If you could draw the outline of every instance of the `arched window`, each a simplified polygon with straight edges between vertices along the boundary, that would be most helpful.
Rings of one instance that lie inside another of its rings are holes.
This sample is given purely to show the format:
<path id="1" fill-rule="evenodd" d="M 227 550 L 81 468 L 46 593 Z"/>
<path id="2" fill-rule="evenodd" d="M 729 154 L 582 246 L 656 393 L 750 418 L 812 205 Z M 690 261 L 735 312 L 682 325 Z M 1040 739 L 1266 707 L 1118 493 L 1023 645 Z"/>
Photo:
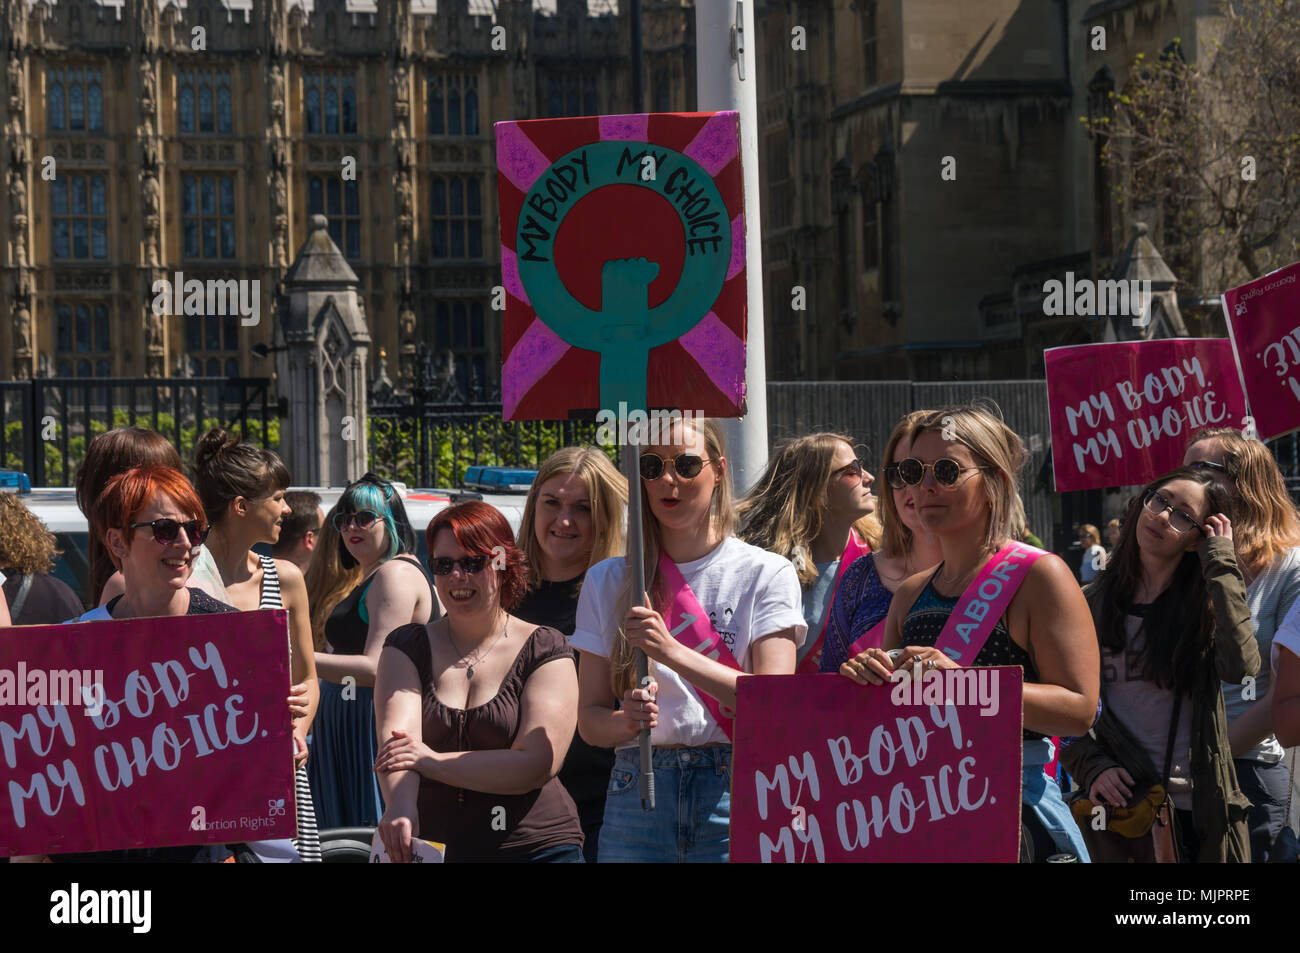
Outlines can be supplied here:
<path id="1" fill-rule="evenodd" d="M 52 71 L 47 94 L 48 112 L 48 118 L 51 131 L 63 131 L 66 126 L 64 86 L 61 81 L 54 79 L 55 76 L 62 78 L 62 71 Z"/>
<path id="2" fill-rule="evenodd" d="M 325 116 L 325 134 L 337 134 L 339 130 L 339 108 L 337 86 L 336 81 L 332 80 L 327 83 L 325 94 L 324 112 Z"/>
<path id="3" fill-rule="evenodd" d="M 213 92 L 210 85 L 203 83 L 199 88 L 198 94 L 199 114 L 199 132 L 214 132 L 214 113 Z"/>
<path id="4" fill-rule="evenodd" d="M 88 102 L 88 127 L 90 131 L 103 131 L 103 100 L 102 89 L 99 79 L 99 74 L 96 70 L 94 74 L 95 81 L 88 86 L 87 94 Z"/>
<path id="5" fill-rule="evenodd" d="M 217 131 L 221 133 L 230 133 L 232 128 L 231 92 L 228 86 L 224 85 L 217 89 Z"/>
<path id="6" fill-rule="evenodd" d="M 56 308 L 56 350 L 61 353 L 72 351 L 72 320 L 71 309 L 65 305 Z"/>
<path id="7" fill-rule="evenodd" d="M 195 94 L 194 89 L 189 80 L 190 74 L 186 74 L 186 78 L 181 85 L 179 93 L 179 125 L 181 133 L 193 133 L 196 127 L 195 114 Z"/>
<path id="8" fill-rule="evenodd" d="M 73 131 L 85 130 L 85 116 L 84 89 L 80 81 L 80 71 L 72 73 L 72 81 L 69 91 L 68 130 Z"/>

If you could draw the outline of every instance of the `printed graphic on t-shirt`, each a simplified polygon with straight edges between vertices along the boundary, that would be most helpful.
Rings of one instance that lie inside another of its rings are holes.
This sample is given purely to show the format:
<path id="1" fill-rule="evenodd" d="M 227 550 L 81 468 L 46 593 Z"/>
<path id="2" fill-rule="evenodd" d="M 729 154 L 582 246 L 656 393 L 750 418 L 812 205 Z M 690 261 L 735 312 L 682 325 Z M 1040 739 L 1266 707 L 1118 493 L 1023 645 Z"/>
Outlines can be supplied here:
<path id="1" fill-rule="evenodd" d="M 721 625 L 719 621 L 717 609 L 710 611 L 709 616 L 711 626 L 718 634 L 733 654 L 735 654 L 736 632 L 729 628 L 734 612 L 733 608 L 727 607 L 722 610 Z"/>

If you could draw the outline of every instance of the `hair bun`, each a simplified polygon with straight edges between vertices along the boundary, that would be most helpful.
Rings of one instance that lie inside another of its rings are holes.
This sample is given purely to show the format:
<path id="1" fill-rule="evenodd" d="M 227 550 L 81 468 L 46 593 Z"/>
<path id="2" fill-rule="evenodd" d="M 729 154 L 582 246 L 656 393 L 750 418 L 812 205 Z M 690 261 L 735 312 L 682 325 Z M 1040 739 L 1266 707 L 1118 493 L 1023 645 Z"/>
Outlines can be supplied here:
<path id="1" fill-rule="evenodd" d="M 204 469 L 211 463 L 213 459 L 231 448 L 239 444 L 239 438 L 220 427 L 216 427 L 207 432 L 198 440 L 195 450 L 195 471 Z"/>

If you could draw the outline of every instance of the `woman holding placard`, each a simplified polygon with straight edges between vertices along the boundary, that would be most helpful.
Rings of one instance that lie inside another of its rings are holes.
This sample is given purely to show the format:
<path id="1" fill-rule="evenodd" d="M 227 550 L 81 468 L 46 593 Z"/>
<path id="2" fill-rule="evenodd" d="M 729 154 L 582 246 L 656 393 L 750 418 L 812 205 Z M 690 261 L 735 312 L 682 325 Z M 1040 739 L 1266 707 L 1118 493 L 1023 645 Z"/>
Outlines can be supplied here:
<path id="1" fill-rule="evenodd" d="M 905 579 L 940 562 L 942 555 L 937 539 L 925 531 L 916 509 L 913 488 L 898 477 L 898 463 L 910 455 L 911 441 L 909 434 L 912 425 L 929 411 L 915 411 L 905 416 L 894 428 L 886 444 L 882 469 L 890 492 L 880 496 L 883 532 L 880 548 L 859 558 L 843 575 L 830 609 L 819 671 L 833 673 L 850 657 L 882 642 L 885 619 L 894 594 Z"/>
<path id="2" fill-rule="evenodd" d="M 1214 428 L 1197 432 L 1184 455 L 1184 463 L 1228 482 L 1238 495 L 1231 534 L 1239 566 L 1247 586 L 1247 599 L 1261 662 L 1259 674 L 1245 684 L 1222 684 L 1222 689 L 1238 784 L 1252 803 L 1248 817 L 1253 861 L 1264 862 L 1284 823 L 1290 785 L 1283 747 L 1273 734 L 1270 693 L 1272 685 L 1270 667 L 1262 663 L 1269 658 L 1273 637 L 1300 595 L 1300 519 L 1273 454 L 1260 440 L 1247 440 L 1239 431 L 1229 428 Z"/>
<path id="3" fill-rule="evenodd" d="M 236 612 L 233 608 L 188 585 L 197 551 L 208 534 L 208 523 L 199 498 L 184 475 L 170 467 L 151 466 L 131 469 L 108 481 L 93 503 L 92 524 L 102 533 L 105 548 L 122 575 L 124 591 L 105 604 L 83 614 L 77 621 L 84 622 Z M 187 862 L 222 859 L 230 852 L 221 845 L 197 845 L 54 855 L 50 859 L 57 862 Z"/>
<path id="4" fill-rule="evenodd" d="M 797 650 L 805 634 L 798 577 L 790 560 L 735 539 L 730 480 L 720 428 L 712 419 L 674 423 L 667 438 L 642 450 L 640 487 L 647 593 L 634 599 L 626 559 L 608 559 L 589 569 L 579 601 L 573 645 L 583 652 L 580 671 L 579 730 L 589 744 L 616 749 L 599 846 L 600 861 L 725 861 L 728 853 L 731 754 L 736 686 L 744 674 L 793 674 Z M 652 730 L 657 810 L 643 813 L 638 795 L 641 768 L 635 740 L 643 727 Z M 648 655 L 653 683 L 648 689 L 634 688 L 636 648 Z M 680 803 L 692 804 L 691 816 L 681 816 Z"/>
<path id="5" fill-rule="evenodd" d="M 292 845 L 304 862 L 321 862 L 321 853 L 312 796 L 305 764 L 308 757 L 307 739 L 319 700 L 306 587 L 296 564 L 251 551 L 254 544 L 275 544 L 279 538 L 281 522 L 290 509 L 284 498 L 291 476 L 275 452 L 243 442 L 219 427 L 201 437 L 195 451 L 195 485 L 212 528 L 198 560 L 210 590 L 240 611 L 287 608 L 290 637 L 291 692 L 288 702 L 292 714 L 295 757 L 295 788 L 298 834 Z"/>
<path id="6" fill-rule="evenodd" d="M 838 434 L 816 433 L 787 442 L 776 449 L 750 495 L 737 504 L 737 517 L 743 527 L 737 535 L 747 543 L 788 558 L 794 565 L 803 590 L 802 610 L 808 633 L 797 655 L 798 671 L 818 671 L 830 605 L 846 572 L 857 559 L 879 545 L 880 524 L 873 518 L 877 501 L 870 491 L 874 478 L 862 465 L 849 438 Z"/>
<path id="7" fill-rule="evenodd" d="M 1220 680 L 1238 685 L 1257 672 L 1260 662 L 1243 580 L 1238 568 L 1230 519 L 1234 502 L 1229 487 L 1204 469 L 1179 468 L 1152 482 L 1130 503 L 1113 561 L 1086 593 L 1101 645 L 1105 711 L 1092 733 L 1075 739 L 1062 750 L 1062 762 L 1087 793 L 1088 801 L 1075 811 L 1092 814 L 1098 805 L 1122 820 L 1121 810 L 1150 831 L 1156 857 L 1208 863 L 1249 861 L 1248 801 L 1239 787 L 1233 766 Z M 1119 857 L 1110 837 L 1097 838 L 1099 859 L 1124 860 L 1138 838 L 1121 842 Z M 1168 829 L 1160 820 L 1171 813 L 1175 837 L 1155 837 Z"/>
<path id="8" fill-rule="evenodd" d="M 519 543 L 527 561 L 527 589 L 512 614 L 529 623 L 548 626 L 570 637 L 574 630 L 579 595 L 588 568 L 603 560 L 625 552 L 624 515 L 627 499 L 627 482 L 601 450 L 590 446 L 563 447 L 543 462 L 529 492 L 520 523 Z M 578 807 L 584 835 L 584 856 L 588 862 L 596 862 L 606 792 L 614 757 L 612 749 L 591 747 L 577 734 L 576 729 L 558 777 Z"/>
<path id="9" fill-rule="evenodd" d="M 912 455 L 896 463 L 898 480 L 910 487 L 923 530 L 938 537 L 944 560 L 935 571 L 910 576 L 899 588 L 889 609 L 881 648 L 869 648 L 841 666 L 841 673 L 864 685 L 890 682 L 894 669 L 927 670 L 973 666 L 1020 665 L 1024 670 L 1023 713 L 1022 860 L 1044 860 L 1049 853 L 1071 853 L 1086 861 L 1088 851 L 1054 781 L 1043 770 L 1053 753 L 1050 737 L 1084 734 L 1096 718 L 1098 701 L 1098 652 L 1087 605 L 1070 569 L 1057 557 L 1012 539 L 1018 518 L 1016 478 L 1027 454 L 1019 437 L 994 415 L 978 407 L 957 407 L 924 415 L 908 430 Z M 959 634 L 958 621 L 978 618 L 977 626 Z M 889 652 L 902 646 L 896 661 Z"/>

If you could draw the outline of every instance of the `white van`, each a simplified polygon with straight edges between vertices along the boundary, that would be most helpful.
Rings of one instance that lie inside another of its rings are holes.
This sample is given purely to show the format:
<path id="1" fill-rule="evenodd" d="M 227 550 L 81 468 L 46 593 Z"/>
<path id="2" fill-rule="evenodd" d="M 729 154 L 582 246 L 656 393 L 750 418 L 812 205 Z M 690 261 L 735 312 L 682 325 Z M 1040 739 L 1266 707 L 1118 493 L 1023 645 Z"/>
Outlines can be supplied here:
<path id="1" fill-rule="evenodd" d="M 22 502 L 56 535 L 62 555 L 57 560 L 54 575 L 69 585 L 83 601 L 88 570 L 87 553 L 88 525 L 76 504 L 75 490 L 71 488 L 35 488 L 21 495 Z M 444 489 L 407 489 L 396 483 L 403 495 L 406 510 L 417 537 L 417 553 L 421 561 L 427 564 L 425 529 L 436 514 L 453 503 L 479 499 L 501 510 L 517 537 L 527 496 L 523 494 L 511 495 L 484 494 Z M 315 492 L 321 496 L 323 508 L 327 514 L 342 495 L 344 488 L 291 487 Z"/>

